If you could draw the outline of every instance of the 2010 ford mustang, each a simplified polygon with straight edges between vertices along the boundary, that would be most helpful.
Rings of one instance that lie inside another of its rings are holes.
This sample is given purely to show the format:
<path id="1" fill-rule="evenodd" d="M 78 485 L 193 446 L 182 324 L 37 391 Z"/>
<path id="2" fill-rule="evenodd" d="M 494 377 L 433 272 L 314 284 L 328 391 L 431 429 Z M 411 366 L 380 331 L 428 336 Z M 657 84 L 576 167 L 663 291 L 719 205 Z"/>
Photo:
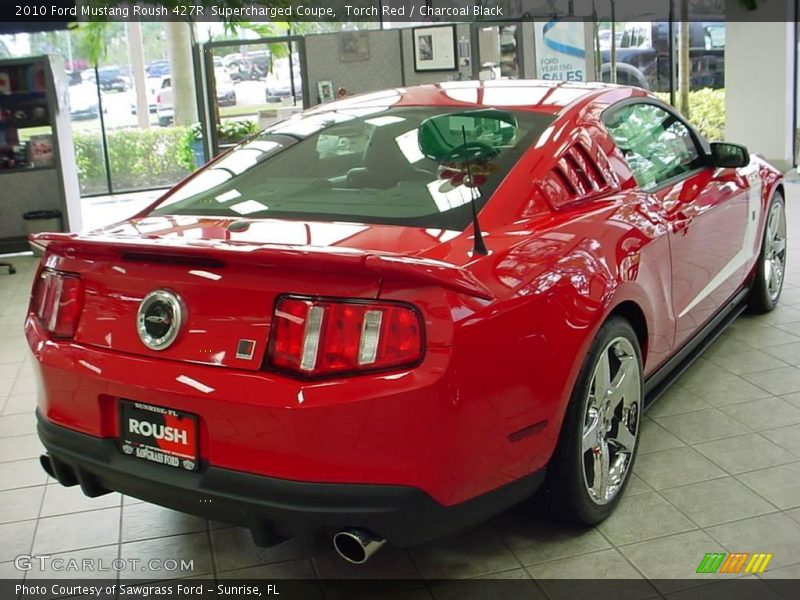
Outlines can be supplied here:
<path id="1" fill-rule="evenodd" d="M 134 218 L 85 234 L 40 234 L 33 239 L 44 249 L 25 327 L 41 381 L 38 414 L 44 469 L 64 485 L 79 485 L 89 497 L 115 490 L 169 507 L 247 527 L 258 544 L 268 545 L 291 536 L 333 536 L 336 548 L 348 561 L 363 562 L 384 540 L 405 547 L 477 522 L 542 490 L 566 517 L 590 525 L 611 514 L 631 477 L 644 409 L 743 308 L 768 312 L 780 297 L 786 257 L 784 194 L 780 173 L 739 145 L 707 142 L 674 110 L 640 89 L 596 84 L 502 81 L 443 83 L 368 94 L 320 106 L 277 124 L 205 166 Z"/>

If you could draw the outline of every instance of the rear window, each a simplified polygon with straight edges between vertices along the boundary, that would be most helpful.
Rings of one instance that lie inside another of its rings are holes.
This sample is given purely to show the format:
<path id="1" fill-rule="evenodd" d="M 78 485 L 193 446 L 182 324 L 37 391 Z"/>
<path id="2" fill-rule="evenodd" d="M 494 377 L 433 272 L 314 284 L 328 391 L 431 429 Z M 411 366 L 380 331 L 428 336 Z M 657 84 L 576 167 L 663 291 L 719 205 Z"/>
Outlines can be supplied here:
<path id="1" fill-rule="evenodd" d="M 239 147 L 166 197 L 151 213 L 155 215 L 185 215 L 357 222 L 462 230 L 471 222 L 470 198 L 475 194 L 478 208 L 482 207 L 525 150 L 538 139 L 555 117 L 544 113 L 513 111 L 517 124 L 513 134 L 487 131 L 481 141 L 495 148 L 494 158 L 469 164 L 477 187 L 467 188 L 462 173 L 425 157 L 418 144 L 417 131 L 424 119 L 458 111 L 454 108 L 432 107 L 355 107 L 295 117 L 280 123 Z"/>

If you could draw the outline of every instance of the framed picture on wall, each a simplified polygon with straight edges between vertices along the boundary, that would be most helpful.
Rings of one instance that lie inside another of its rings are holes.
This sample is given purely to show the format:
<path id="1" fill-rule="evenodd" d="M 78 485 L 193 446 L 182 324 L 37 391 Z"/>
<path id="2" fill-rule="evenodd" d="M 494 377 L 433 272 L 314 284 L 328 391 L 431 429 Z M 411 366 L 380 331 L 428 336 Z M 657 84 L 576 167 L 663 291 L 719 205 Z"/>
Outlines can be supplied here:
<path id="1" fill-rule="evenodd" d="M 333 83 L 332 81 L 319 81 L 317 85 L 318 85 L 318 89 L 319 103 L 324 103 L 335 99 L 336 95 Z"/>
<path id="2" fill-rule="evenodd" d="M 456 25 L 446 25 L 418 28 L 413 29 L 412 33 L 415 71 L 419 72 L 428 71 L 451 71 L 457 69 L 456 46 Z"/>
<path id="3" fill-rule="evenodd" d="M 352 32 L 340 34 L 339 57 L 341 62 L 362 61 L 369 60 L 370 56 L 369 36 L 369 32 Z"/>

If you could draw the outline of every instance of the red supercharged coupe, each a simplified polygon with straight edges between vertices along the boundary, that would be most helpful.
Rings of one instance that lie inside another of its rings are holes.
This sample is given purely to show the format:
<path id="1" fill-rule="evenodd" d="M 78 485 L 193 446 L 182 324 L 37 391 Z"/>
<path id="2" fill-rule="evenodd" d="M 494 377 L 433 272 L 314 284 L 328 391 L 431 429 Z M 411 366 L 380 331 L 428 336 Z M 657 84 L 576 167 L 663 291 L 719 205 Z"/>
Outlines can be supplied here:
<path id="1" fill-rule="evenodd" d="M 25 328 L 41 380 L 37 429 L 47 452 L 40 462 L 52 477 L 93 497 L 114 490 L 155 503 L 249 528 L 257 544 L 270 545 L 290 536 L 331 539 L 342 557 L 362 563 L 384 542 L 409 546 L 478 522 L 543 488 L 565 516 L 585 524 L 598 523 L 612 512 L 631 477 L 643 410 L 744 307 L 768 312 L 780 298 L 786 255 L 784 192 L 780 173 L 739 145 L 707 142 L 671 108 L 640 89 L 596 84 L 500 81 L 443 83 L 367 94 L 320 106 L 277 124 L 203 167 L 135 218 L 86 234 L 41 234 L 33 238 L 44 250 Z"/>

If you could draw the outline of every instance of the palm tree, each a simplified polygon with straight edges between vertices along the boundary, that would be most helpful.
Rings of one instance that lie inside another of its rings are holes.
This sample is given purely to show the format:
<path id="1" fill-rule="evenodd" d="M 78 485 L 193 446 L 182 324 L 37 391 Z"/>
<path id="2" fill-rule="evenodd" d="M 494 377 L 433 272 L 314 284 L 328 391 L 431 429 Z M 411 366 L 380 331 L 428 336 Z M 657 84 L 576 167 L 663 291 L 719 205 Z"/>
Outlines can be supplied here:
<path id="1" fill-rule="evenodd" d="M 690 118 L 690 103 L 689 98 L 691 73 L 690 48 L 690 43 L 689 0 L 679 0 L 679 9 L 678 64 L 678 110 L 682 112 L 686 118 Z"/>
<path id="2" fill-rule="evenodd" d="M 174 125 L 190 125 L 196 122 L 198 118 L 192 52 L 192 24 L 180 21 L 169 21 L 164 24 L 166 32 L 166 36 L 170 66 L 170 75 L 173 95 Z"/>

